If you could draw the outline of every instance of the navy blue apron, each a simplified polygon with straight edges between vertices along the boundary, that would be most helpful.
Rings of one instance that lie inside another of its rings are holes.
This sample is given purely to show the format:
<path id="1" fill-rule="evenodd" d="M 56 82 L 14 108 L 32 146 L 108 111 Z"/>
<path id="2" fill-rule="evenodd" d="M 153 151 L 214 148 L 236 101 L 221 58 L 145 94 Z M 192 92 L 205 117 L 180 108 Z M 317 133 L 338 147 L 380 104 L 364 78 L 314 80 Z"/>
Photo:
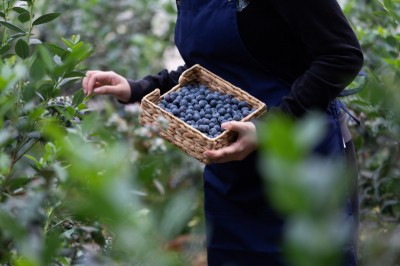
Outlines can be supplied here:
<path id="1" fill-rule="evenodd" d="M 260 265 L 287 265 L 282 256 L 280 243 L 283 231 L 284 221 L 269 205 L 264 194 L 262 180 L 257 168 L 257 155 L 255 151 L 242 161 L 206 165 L 204 173 L 204 188 L 208 262 L 209 266 L 234 265 L 256 266 Z M 175 41 L 180 53 L 188 67 L 199 64 L 233 84 L 243 89 L 264 102 L 270 107 L 279 105 L 283 97 L 289 94 L 291 85 L 273 75 L 257 62 L 247 50 L 242 42 L 237 26 L 237 0 L 180 0 L 177 23 L 175 33 Z M 343 153 L 343 142 L 337 118 L 336 105 L 332 104 L 327 114 L 329 118 L 330 133 L 322 144 L 317 148 L 323 154 Z"/>

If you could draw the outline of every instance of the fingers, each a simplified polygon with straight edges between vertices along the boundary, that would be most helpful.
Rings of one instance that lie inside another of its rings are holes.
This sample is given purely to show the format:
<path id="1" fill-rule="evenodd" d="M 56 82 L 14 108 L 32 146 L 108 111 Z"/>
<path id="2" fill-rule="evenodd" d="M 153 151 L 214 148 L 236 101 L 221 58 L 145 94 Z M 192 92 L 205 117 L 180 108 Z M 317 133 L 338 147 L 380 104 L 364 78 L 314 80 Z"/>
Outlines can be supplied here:
<path id="1" fill-rule="evenodd" d="M 223 163 L 231 161 L 235 161 L 244 159 L 248 154 L 245 152 L 244 148 L 241 144 L 240 142 L 236 142 L 231 145 L 217 150 L 208 150 L 204 152 L 204 156 L 210 159 L 212 163 Z"/>
<path id="2" fill-rule="evenodd" d="M 91 78 L 93 74 L 100 72 L 101 71 L 87 71 L 85 76 L 82 82 L 82 85 L 85 95 L 89 95 L 89 91 L 92 91 L 93 89 L 94 88 L 89 88 L 89 81 Z"/>
<path id="3" fill-rule="evenodd" d="M 116 76 L 117 75 L 113 72 L 93 71 L 87 71 L 86 76 L 83 80 L 82 84 L 85 94 L 88 96 L 92 94 L 96 88 L 101 86 L 108 85 L 113 85 Z"/>
<path id="4" fill-rule="evenodd" d="M 229 130 L 237 132 L 240 134 L 242 134 L 247 132 L 252 129 L 250 128 L 255 128 L 254 124 L 250 122 L 231 121 L 221 124 L 221 127 L 225 129 L 225 130 Z"/>
<path id="5" fill-rule="evenodd" d="M 229 146 L 216 150 L 207 150 L 204 152 L 204 156 L 210 159 L 211 163 L 225 163 L 225 162 L 242 160 L 248 156 L 252 152 L 257 148 L 257 137 L 255 125 L 251 122 L 245 122 L 231 121 L 224 123 L 221 125 L 224 129 L 238 132 L 238 137 L 236 141 Z"/>
<path id="6" fill-rule="evenodd" d="M 114 94 L 113 87 L 111 86 L 100 86 L 102 87 L 95 88 L 93 92 L 96 94 L 104 95 L 105 94 Z"/>

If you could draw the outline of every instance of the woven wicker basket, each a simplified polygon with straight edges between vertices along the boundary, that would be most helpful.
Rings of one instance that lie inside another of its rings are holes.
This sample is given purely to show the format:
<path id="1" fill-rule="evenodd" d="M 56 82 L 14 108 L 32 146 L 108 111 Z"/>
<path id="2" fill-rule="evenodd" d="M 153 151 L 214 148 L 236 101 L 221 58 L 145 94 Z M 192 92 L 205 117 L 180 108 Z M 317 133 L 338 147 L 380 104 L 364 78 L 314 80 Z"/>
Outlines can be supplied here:
<path id="1" fill-rule="evenodd" d="M 142 125 L 150 124 L 160 129 L 159 133 L 161 137 L 175 145 L 187 153 L 205 164 L 210 163 L 209 159 L 202 156 L 205 150 L 219 149 L 227 146 L 234 142 L 237 136 L 235 132 L 229 131 L 225 131 L 216 138 L 211 138 L 207 136 L 173 115 L 158 106 L 163 97 L 171 92 L 178 91 L 185 85 L 190 84 L 203 84 L 213 91 L 219 91 L 225 94 L 230 94 L 241 101 L 246 101 L 252 108 L 256 108 L 256 110 L 240 121 L 247 121 L 260 116 L 266 111 L 266 105 L 262 102 L 239 88 L 226 81 L 199 65 L 195 65 L 188 69 L 180 76 L 178 85 L 174 87 L 165 94 L 160 95 L 160 90 L 157 89 L 147 95 L 142 99 L 141 106 L 142 111 L 140 115 L 139 120 Z M 168 125 L 166 128 L 160 125 L 160 116 L 168 121 Z"/>

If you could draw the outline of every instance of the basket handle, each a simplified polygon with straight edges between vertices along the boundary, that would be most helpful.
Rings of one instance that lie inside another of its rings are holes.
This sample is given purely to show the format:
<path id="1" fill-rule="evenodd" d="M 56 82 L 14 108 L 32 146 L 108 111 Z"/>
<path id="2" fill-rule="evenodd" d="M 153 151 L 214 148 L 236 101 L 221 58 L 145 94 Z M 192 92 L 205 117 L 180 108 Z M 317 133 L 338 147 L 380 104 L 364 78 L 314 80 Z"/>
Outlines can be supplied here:
<path id="1" fill-rule="evenodd" d="M 161 96 L 160 93 L 160 89 L 156 88 L 158 89 L 156 89 L 147 95 L 142 99 L 147 100 L 154 103 L 158 102 L 158 100 L 159 100 Z"/>

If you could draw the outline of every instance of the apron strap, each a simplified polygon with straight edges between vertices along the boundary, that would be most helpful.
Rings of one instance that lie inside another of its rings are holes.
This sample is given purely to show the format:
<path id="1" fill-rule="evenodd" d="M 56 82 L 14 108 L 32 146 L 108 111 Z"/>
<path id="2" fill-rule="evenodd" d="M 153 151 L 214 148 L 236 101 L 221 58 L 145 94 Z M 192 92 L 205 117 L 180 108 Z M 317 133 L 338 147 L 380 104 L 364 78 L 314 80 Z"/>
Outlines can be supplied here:
<path id="1" fill-rule="evenodd" d="M 361 125 L 361 121 L 353 114 L 351 113 L 345 104 L 341 101 L 337 99 L 336 102 L 338 107 L 348 114 L 358 125 Z"/>
<path id="2" fill-rule="evenodd" d="M 368 76 L 365 71 L 360 71 L 357 76 L 360 77 L 357 79 L 362 79 L 362 80 L 361 84 L 357 87 L 352 89 L 346 89 L 342 91 L 339 95 L 339 97 L 343 97 L 356 94 L 363 90 L 366 86 L 368 82 Z"/>

